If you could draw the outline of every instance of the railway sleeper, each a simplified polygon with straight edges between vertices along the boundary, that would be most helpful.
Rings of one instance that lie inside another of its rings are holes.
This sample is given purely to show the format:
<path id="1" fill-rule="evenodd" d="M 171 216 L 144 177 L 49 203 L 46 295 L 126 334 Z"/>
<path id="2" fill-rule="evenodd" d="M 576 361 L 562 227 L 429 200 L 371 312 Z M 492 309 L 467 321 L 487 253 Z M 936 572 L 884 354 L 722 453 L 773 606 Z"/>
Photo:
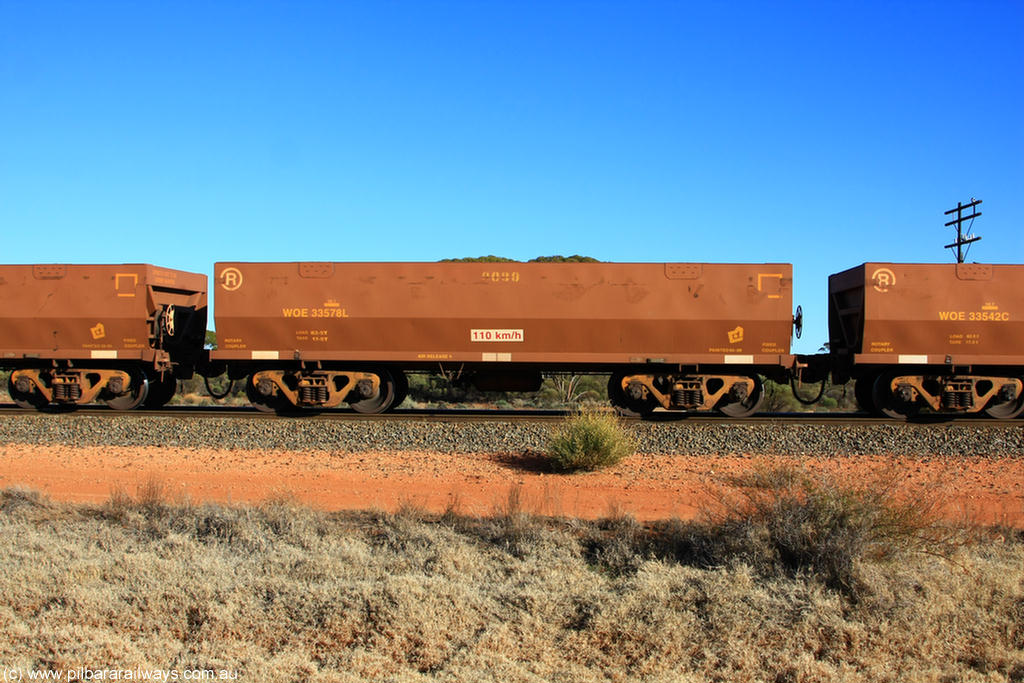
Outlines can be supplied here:
<path id="1" fill-rule="evenodd" d="M 352 404 L 376 398 L 380 395 L 382 385 L 381 376 L 375 373 L 360 371 L 330 371 L 326 370 L 306 371 L 264 370 L 252 374 L 249 384 L 256 390 L 250 393 L 250 399 L 258 406 L 279 402 L 280 398 L 295 407 L 330 408 L 346 402 Z"/>
<path id="2" fill-rule="evenodd" d="M 1024 411 L 1024 381 L 1017 377 L 959 375 L 955 376 L 884 374 L 876 382 L 874 398 L 884 413 L 893 417 L 906 417 L 925 405 L 937 413 L 976 413 L 984 411 L 995 417 L 1012 417 Z"/>
<path id="3" fill-rule="evenodd" d="M 717 410 L 735 417 L 740 417 L 751 414 L 761 405 L 762 385 L 760 378 L 753 376 L 727 375 L 673 375 L 627 374 L 613 377 L 612 381 L 616 386 L 611 387 L 614 401 L 617 397 L 627 410 L 640 413 L 648 412 L 659 406 L 668 410 L 706 412 Z"/>
<path id="4" fill-rule="evenodd" d="M 9 380 L 9 394 L 20 407 L 41 409 L 51 404 L 64 405 L 79 405 L 102 401 L 115 409 L 123 410 L 135 408 L 145 399 L 148 392 L 148 381 L 142 373 L 123 370 L 88 368 L 55 368 L 51 369 L 21 369 L 13 371 Z"/>

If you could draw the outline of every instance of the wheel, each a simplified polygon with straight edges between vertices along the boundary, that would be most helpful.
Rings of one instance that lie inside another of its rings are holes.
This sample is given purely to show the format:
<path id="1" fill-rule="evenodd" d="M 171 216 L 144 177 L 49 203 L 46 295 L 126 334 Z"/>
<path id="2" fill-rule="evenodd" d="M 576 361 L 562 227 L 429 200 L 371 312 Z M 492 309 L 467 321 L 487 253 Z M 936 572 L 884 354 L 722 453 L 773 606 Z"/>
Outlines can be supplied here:
<path id="1" fill-rule="evenodd" d="M 32 385 L 29 391 L 21 391 L 16 388 L 14 383 L 9 377 L 7 388 L 9 394 L 14 403 L 21 408 L 29 410 L 43 410 L 48 406 L 48 402 L 44 396 L 40 393 L 36 387 Z"/>
<path id="2" fill-rule="evenodd" d="M 643 399 L 634 399 L 628 396 L 622 388 L 622 380 L 625 375 L 621 373 L 611 375 L 608 384 L 608 394 L 610 402 L 618 414 L 624 417 L 643 417 L 651 414 L 658 405 L 657 401 L 649 396 Z"/>
<path id="3" fill-rule="evenodd" d="M 295 408 L 289 401 L 278 394 L 275 387 L 274 392 L 269 395 L 264 395 L 254 383 L 251 374 L 246 381 L 246 395 L 253 407 L 263 412 L 274 413 L 284 412 L 290 408 Z"/>
<path id="4" fill-rule="evenodd" d="M 129 390 L 125 394 L 117 396 L 109 393 L 105 390 L 100 393 L 101 400 L 109 407 L 114 410 L 122 411 L 135 409 L 146 400 L 149 392 L 149 383 L 144 373 L 136 368 L 128 371 L 130 382 Z"/>
<path id="5" fill-rule="evenodd" d="M 984 409 L 986 414 L 997 419 L 1011 419 L 1020 416 L 1024 411 L 1024 391 L 1015 398 L 1001 403 L 991 403 Z"/>
<path id="6" fill-rule="evenodd" d="M 755 375 L 750 377 L 754 383 L 753 391 L 742 401 L 735 401 L 719 407 L 718 410 L 724 414 L 731 417 L 738 418 L 747 417 L 754 414 L 759 410 L 764 401 L 765 395 L 761 378 Z"/>
<path id="7" fill-rule="evenodd" d="M 396 383 L 389 370 L 379 368 L 371 371 L 380 378 L 379 390 L 377 395 L 349 402 L 349 406 L 357 412 L 368 414 L 377 414 L 385 412 L 393 405 L 396 394 Z M 358 396 L 357 390 L 352 391 Z"/>
<path id="8" fill-rule="evenodd" d="M 394 370 L 392 373 L 395 384 L 395 395 L 390 408 L 399 408 L 404 401 L 408 394 L 409 387 L 408 380 L 405 374 L 402 370 Z"/>
<path id="9" fill-rule="evenodd" d="M 892 381 L 899 375 L 892 373 L 882 373 L 874 383 L 872 393 L 872 400 L 877 411 L 886 416 L 898 420 L 904 420 L 917 414 L 921 408 L 920 401 L 906 401 L 893 392 L 891 388 Z"/>
<path id="10" fill-rule="evenodd" d="M 149 377 L 149 389 L 148 394 L 143 402 L 143 406 L 148 409 L 157 409 L 163 407 L 172 399 L 176 392 L 177 388 L 177 381 L 170 372 L 164 372 L 162 379 L 159 373 L 153 372 Z"/>
<path id="11" fill-rule="evenodd" d="M 873 398 L 874 385 L 877 378 L 875 375 L 866 375 L 856 379 L 854 385 L 854 396 L 858 406 L 863 411 L 870 414 L 878 414 L 879 412 Z"/>

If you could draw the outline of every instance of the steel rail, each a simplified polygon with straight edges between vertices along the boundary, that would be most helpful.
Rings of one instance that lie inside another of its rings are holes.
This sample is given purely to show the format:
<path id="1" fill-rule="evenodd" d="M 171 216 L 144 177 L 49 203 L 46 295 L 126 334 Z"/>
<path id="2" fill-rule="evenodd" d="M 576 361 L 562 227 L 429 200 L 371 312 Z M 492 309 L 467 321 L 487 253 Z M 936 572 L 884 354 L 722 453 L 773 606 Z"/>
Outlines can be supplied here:
<path id="1" fill-rule="evenodd" d="M 422 422 L 472 423 L 477 422 L 550 422 L 562 420 L 572 415 L 572 411 L 558 410 L 447 409 L 403 409 L 381 414 L 366 414 L 344 409 L 304 410 L 282 415 L 263 412 L 247 406 L 169 406 L 156 410 L 117 411 L 103 406 L 83 406 L 68 410 L 56 410 L 39 413 L 17 407 L 12 403 L 0 403 L 0 416 L 50 415 L 107 417 L 112 418 L 155 417 L 289 420 L 314 420 Z M 904 421 L 853 412 L 831 413 L 761 413 L 741 418 L 705 413 L 691 414 L 657 411 L 644 418 L 621 418 L 628 423 L 759 424 L 826 425 L 972 425 L 982 427 L 1024 427 L 1023 419 L 996 419 L 986 416 L 968 416 L 954 417 L 937 415 L 921 416 Z"/>

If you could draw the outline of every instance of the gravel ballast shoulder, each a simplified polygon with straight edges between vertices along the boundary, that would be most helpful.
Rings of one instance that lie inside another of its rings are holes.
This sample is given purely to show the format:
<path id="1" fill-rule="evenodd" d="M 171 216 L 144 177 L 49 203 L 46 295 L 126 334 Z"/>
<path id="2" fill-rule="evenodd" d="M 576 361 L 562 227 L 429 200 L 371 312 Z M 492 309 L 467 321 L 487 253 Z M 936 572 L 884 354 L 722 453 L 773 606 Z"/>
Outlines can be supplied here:
<path id="1" fill-rule="evenodd" d="M 262 449 L 298 451 L 431 451 L 445 453 L 543 451 L 553 424 L 501 420 L 471 422 L 334 420 L 318 418 L 239 418 L 112 415 L 108 416 L 27 414 L 0 417 L 0 441 L 8 443 L 51 444 L 87 446 L 138 446 L 183 448 Z M 642 453 L 661 454 L 724 455 L 734 454 L 815 456 L 872 454 L 1005 457 L 1024 458 L 1024 424 L 887 424 L 813 425 L 771 421 L 737 424 L 680 422 L 630 423 Z"/>

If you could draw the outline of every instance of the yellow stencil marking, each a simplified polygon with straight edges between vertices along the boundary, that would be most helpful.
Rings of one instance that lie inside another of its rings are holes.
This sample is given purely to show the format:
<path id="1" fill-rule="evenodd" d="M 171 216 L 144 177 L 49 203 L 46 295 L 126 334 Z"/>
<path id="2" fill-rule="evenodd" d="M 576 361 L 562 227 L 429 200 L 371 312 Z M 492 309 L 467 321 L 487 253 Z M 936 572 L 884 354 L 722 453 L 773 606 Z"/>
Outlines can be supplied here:
<path id="1" fill-rule="evenodd" d="M 134 273 L 115 273 L 115 290 L 118 297 L 135 297 L 135 289 L 138 283 L 138 274 Z M 124 279 L 124 284 L 121 283 Z M 130 284 L 127 283 L 130 279 Z"/>
<path id="2" fill-rule="evenodd" d="M 243 281 L 243 277 L 240 270 L 233 267 L 223 269 L 219 277 L 219 280 L 223 289 L 227 291 L 234 291 L 241 287 Z"/>
<path id="3" fill-rule="evenodd" d="M 875 290 L 881 293 L 887 293 L 889 289 L 895 286 L 896 282 L 896 277 L 894 272 L 888 268 L 878 268 L 871 274 L 871 281 Z"/>
<path id="4" fill-rule="evenodd" d="M 767 298 L 773 299 L 777 299 L 781 298 L 781 285 L 782 273 L 758 273 L 758 291 L 767 292 Z"/>

